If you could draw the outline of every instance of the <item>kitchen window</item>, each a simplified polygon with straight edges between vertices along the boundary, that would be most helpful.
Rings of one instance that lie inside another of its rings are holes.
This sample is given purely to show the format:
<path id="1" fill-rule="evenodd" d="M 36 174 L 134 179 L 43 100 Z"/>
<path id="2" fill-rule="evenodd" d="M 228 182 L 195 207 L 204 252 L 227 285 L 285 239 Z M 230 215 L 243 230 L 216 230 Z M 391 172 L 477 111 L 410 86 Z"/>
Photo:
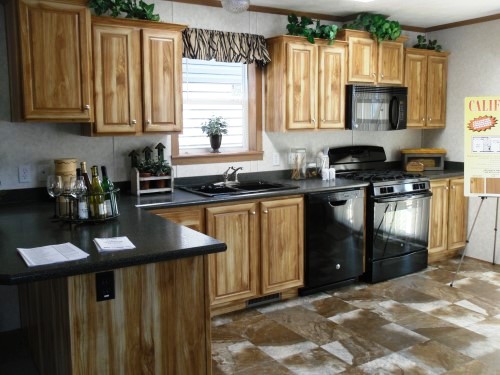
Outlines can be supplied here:
<path id="1" fill-rule="evenodd" d="M 183 33 L 183 134 L 172 136 L 172 164 L 176 165 L 255 160 L 263 160 L 262 144 L 262 69 L 270 60 L 263 36 L 258 35 L 187 28 Z M 209 138 L 201 130 L 201 124 L 213 115 L 224 117 L 229 124 L 228 135 L 223 135 L 221 153 L 211 153 Z"/>
<path id="2" fill-rule="evenodd" d="M 176 165 L 251 160 L 262 160 L 261 121 L 262 80 L 261 69 L 255 67 L 255 64 L 230 63 L 190 59 L 183 58 L 183 134 L 172 136 L 172 163 Z M 211 153 L 209 139 L 201 130 L 201 124 L 214 115 L 224 117 L 229 125 L 227 134 L 223 136 L 220 154 Z"/>

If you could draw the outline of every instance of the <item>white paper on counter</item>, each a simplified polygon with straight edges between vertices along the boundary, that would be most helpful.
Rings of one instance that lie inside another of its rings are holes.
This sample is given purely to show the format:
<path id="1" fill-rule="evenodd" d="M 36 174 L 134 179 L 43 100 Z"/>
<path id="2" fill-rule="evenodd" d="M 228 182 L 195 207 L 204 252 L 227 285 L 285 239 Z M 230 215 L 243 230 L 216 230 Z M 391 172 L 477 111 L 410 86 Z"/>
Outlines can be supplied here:
<path id="1" fill-rule="evenodd" d="M 112 251 L 121 250 L 134 249 L 135 245 L 125 236 L 121 237 L 101 238 L 94 238 L 94 242 L 96 246 L 99 251 Z"/>
<path id="2" fill-rule="evenodd" d="M 90 255 L 71 243 L 67 242 L 67 243 L 31 248 L 18 248 L 17 250 L 28 266 L 36 266 L 69 261 L 83 259 Z"/>

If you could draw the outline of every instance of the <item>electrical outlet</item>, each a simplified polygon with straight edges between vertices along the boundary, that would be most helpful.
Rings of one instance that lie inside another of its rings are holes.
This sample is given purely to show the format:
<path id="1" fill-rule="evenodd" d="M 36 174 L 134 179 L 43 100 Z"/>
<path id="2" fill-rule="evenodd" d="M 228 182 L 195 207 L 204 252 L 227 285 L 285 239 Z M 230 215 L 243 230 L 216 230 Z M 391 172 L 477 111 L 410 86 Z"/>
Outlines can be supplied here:
<path id="1" fill-rule="evenodd" d="M 28 164 L 24 164 L 26 165 L 20 165 L 18 168 L 18 172 L 19 182 L 22 183 L 28 183 L 32 181 L 32 179 L 31 166 Z"/>
<path id="2" fill-rule="evenodd" d="M 274 166 L 279 166 L 280 164 L 280 156 L 278 152 L 273 152 L 273 153 L 272 157 L 273 155 L 272 164 Z"/>

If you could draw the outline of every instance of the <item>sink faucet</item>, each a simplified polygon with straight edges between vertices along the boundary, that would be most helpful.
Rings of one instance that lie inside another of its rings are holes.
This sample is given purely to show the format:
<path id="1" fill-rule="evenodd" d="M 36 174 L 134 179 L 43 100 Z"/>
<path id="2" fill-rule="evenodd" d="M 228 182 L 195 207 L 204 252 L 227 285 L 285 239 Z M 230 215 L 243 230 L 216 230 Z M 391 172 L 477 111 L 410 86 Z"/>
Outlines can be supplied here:
<path id="1" fill-rule="evenodd" d="M 230 179 L 232 178 L 234 182 L 238 182 L 238 177 L 237 173 L 239 170 L 243 170 L 243 167 L 239 167 L 235 169 L 234 167 L 230 167 L 234 170 L 233 171 L 228 177 Z"/>
<path id="2" fill-rule="evenodd" d="M 225 184 L 229 181 L 239 182 L 238 181 L 237 171 L 244 169 L 241 167 L 235 168 L 232 166 L 230 166 L 223 174 L 224 184 Z M 234 171 L 232 173 L 228 173 L 232 170 Z"/>

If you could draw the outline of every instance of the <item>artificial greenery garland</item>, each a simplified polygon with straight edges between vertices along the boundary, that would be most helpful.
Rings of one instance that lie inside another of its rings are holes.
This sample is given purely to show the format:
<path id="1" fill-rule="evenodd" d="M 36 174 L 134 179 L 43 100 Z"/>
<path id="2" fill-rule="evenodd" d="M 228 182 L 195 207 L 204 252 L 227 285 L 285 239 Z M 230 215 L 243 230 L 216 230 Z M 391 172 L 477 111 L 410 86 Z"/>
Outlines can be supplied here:
<path id="1" fill-rule="evenodd" d="M 304 16 L 301 17 L 300 21 L 295 14 L 288 15 L 288 20 L 289 24 L 287 26 L 288 34 L 291 35 L 302 36 L 306 37 L 309 42 L 314 44 L 314 38 L 318 38 L 327 39 L 329 42 L 329 44 L 333 44 L 337 31 L 338 27 L 335 25 L 320 25 L 320 20 L 314 20 L 308 17 Z M 315 25 L 314 27 L 310 27 L 311 25 Z"/>
<path id="2" fill-rule="evenodd" d="M 386 16 L 380 14 L 364 13 L 360 13 L 352 23 L 342 26 L 347 29 L 364 30 L 370 32 L 373 38 L 379 42 L 386 40 L 396 40 L 401 34 L 401 27 L 398 21 L 389 21 Z"/>
<path id="3" fill-rule="evenodd" d="M 88 0 L 88 7 L 93 9 L 98 16 L 107 14 L 117 18 L 120 14 L 125 13 L 127 18 L 134 18 L 155 21 L 159 21 L 160 19 L 159 15 L 154 13 L 154 4 L 148 4 L 141 0 L 140 1 L 134 0 Z"/>

